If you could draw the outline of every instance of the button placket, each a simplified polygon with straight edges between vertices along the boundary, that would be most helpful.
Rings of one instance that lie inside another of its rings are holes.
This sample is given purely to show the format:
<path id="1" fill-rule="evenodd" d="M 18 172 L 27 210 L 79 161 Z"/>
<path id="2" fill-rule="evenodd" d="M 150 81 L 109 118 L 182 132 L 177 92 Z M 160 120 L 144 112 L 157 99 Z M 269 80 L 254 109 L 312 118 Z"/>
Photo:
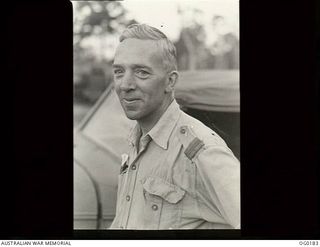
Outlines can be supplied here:
<path id="1" fill-rule="evenodd" d="M 129 219 L 130 212 L 133 199 L 132 197 L 133 195 L 133 191 L 135 187 L 136 180 L 137 174 L 136 172 L 130 172 L 137 170 L 137 166 L 136 163 L 144 152 L 146 150 L 147 146 L 151 139 L 149 135 L 148 138 L 145 144 L 141 150 L 137 153 L 137 149 L 135 147 L 135 156 L 133 160 L 129 165 L 128 173 L 127 176 L 131 175 L 130 176 L 130 180 L 128 184 L 127 182 L 126 195 L 126 201 L 128 202 L 126 206 L 126 216 L 124 217 L 125 221 L 124 220 L 125 226 L 126 227 L 127 227 Z"/>
<path id="2" fill-rule="evenodd" d="M 136 162 L 138 161 L 141 155 L 141 153 L 139 153 L 134 159 L 131 164 L 129 164 L 128 174 L 126 175 L 130 176 L 130 180 L 127 184 L 126 193 L 126 197 L 125 198 L 127 203 L 126 204 L 126 215 L 124 218 L 124 223 L 125 227 L 127 227 L 130 213 L 131 207 L 131 205 L 133 200 L 132 195 L 133 197 L 133 191 L 135 186 L 137 173 L 135 172 L 134 172 L 137 168 Z"/>

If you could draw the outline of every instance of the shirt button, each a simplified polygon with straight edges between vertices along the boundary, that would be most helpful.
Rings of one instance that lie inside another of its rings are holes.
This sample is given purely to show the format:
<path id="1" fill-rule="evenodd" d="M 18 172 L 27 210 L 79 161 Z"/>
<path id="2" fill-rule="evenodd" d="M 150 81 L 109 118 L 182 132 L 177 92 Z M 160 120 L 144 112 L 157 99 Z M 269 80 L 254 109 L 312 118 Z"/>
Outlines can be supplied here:
<path id="1" fill-rule="evenodd" d="M 182 127 L 180 130 L 181 135 L 182 134 L 185 134 L 186 133 L 186 129 Z"/>
<path id="2" fill-rule="evenodd" d="M 120 226 L 120 229 L 124 229 L 124 227 L 122 226 Z"/>
<path id="3" fill-rule="evenodd" d="M 158 206 L 154 204 L 153 206 L 152 204 L 152 208 L 154 211 L 158 210 Z"/>
<path id="4" fill-rule="evenodd" d="M 130 201 L 130 196 L 128 194 L 126 197 L 127 202 L 128 201 Z"/>
<path id="5" fill-rule="evenodd" d="M 136 170 L 136 165 L 132 165 L 131 169 L 134 170 Z"/>

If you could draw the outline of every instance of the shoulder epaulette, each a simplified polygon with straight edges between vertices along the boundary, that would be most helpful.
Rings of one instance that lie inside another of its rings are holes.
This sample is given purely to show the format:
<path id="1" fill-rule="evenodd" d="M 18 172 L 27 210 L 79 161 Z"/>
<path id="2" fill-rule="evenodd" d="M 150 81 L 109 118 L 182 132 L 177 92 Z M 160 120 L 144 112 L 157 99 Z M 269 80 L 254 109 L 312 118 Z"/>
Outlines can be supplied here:
<path id="1" fill-rule="evenodd" d="M 184 153 L 191 161 L 195 156 L 201 149 L 204 145 L 205 145 L 203 141 L 198 138 L 194 133 L 191 126 L 181 126 L 180 129 L 179 134 L 179 138 L 181 141 L 185 149 Z"/>

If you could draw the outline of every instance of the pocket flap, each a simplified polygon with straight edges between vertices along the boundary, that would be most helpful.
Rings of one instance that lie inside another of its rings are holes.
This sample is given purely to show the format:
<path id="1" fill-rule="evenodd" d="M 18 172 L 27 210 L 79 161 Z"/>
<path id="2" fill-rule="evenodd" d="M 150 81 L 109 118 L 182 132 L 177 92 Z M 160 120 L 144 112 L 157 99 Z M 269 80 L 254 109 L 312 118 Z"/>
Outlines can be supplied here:
<path id="1" fill-rule="evenodd" d="M 143 187 L 148 193 L 159 196 L 165 200 L 170 203 L 176 203 L 180 201 L 183 197 L 185 195 L 185 191 L 181 189 L 181 188 L 166 181 L 160 178 L 154 177 L 147 177 L 143 182 L 142 180 Z"/>

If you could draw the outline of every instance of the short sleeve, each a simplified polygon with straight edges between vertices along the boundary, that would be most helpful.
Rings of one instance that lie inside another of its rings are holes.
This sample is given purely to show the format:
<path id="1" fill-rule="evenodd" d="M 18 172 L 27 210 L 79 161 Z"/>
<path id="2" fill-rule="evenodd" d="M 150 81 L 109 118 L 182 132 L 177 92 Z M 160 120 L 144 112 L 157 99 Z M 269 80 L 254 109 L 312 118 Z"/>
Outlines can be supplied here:
<path id="1" fill-rule="evenodd" d="M 194 161 L 197 168 L 197 191 L 200 208 L 200 212 L 205 220 L 213 223 L 216 218 L 215 215 L 217 211 L 225 222 L 219 222 L 230 225 L 233 228 L 240 228 L 240 162 L 237 160 L 228 147 L 214 145 L 216 146 L 206 146 L 203 151 L 201 151 Z M 201 209 L 202 206 L 204 210 Z"/>

